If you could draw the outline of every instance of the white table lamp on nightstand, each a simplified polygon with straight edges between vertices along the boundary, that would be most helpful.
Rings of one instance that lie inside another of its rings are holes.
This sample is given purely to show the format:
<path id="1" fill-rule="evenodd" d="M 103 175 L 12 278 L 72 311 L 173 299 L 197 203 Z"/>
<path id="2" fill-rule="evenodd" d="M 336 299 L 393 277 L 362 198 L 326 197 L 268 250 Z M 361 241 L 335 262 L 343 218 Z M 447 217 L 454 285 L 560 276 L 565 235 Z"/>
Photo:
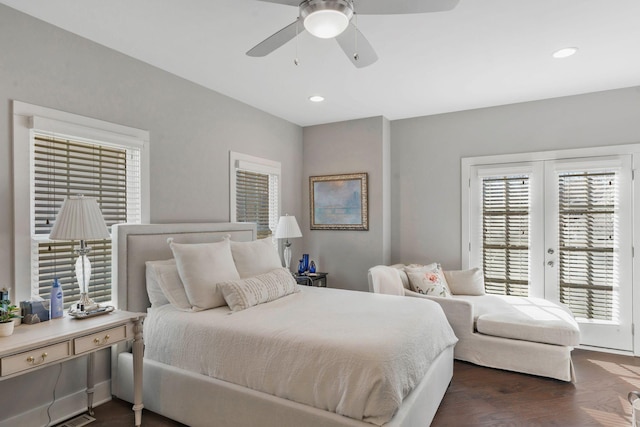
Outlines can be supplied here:
<path id="1" fill-rule="evenodd" d="M 80 300 L 69 308 L 70 313 L 88 311 L 97 309 L 97 304 L 88 296 L 88 286 L 91 274 L 91 266 L 87 255 L 92 249 L 86 245 L 86 240 L 110 239 L 111 237 L 97 202 L 96 198 L 80 195 L 67 197 L 64 201 L 51 230 L 49 238 L 53 240 L 80 240 L 80 247 L 74 250 L 79 256 L 74 267 L 81 294 Z"/>
<path id="2" fill-rule="evenodd" d="M 276 230 L 276 234 L 275 237 L 279 239 L 286 239 L 283 255 L 286 269 L 290 271 L 291 252 L 290 248 L 291 244 L 289 241 L 290 238 L 297 238 L 302 237 L 301 231 L 295 218 L 295 216 L 290 216 L 286 215 L 280 217 Z"/>

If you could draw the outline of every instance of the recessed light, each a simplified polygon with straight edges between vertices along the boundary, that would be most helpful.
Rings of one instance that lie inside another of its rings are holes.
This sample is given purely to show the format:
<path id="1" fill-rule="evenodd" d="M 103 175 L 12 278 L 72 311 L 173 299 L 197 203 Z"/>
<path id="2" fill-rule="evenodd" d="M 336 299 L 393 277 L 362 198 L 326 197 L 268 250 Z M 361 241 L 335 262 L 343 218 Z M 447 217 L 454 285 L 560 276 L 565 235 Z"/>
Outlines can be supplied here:
<path id="1" fill-rule="evenodd" d="M 558 50 L 554 52 L 552 56 L 557 59 L 560 59 L 569 57 L 575 54 L 578 50 L 578 48 L 574 47 L 566 47 L 568 48 L 563 48 Z"/>
<path id="2" fill-rule="evenodd" d="M 324 101 L 324 97 L 323 97 L 319 95 L 314 95 L 309 97 L 309 100 L 312 102 L 318 103 Z"/>

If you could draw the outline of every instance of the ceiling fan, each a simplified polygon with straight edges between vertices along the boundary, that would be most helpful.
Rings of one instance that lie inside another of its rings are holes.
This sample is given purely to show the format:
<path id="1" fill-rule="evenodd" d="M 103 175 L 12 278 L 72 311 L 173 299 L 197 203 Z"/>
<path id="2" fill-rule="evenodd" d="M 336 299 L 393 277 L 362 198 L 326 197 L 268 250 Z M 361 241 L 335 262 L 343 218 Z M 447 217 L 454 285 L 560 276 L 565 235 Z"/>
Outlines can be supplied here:
<path id="1" fill-rule="evenodd" d="M 256 45 L 245 54 L 254 58 L 265 56 L 277 49 L 305 30 L 318 38 L 335 38 L 340 46 L 347 56 L 356 67 L 362 68 L 372 64 L 377 61 L 378 57 L 371 45 L 352 21 L 357 9 L 358 14 L 372 14 L 377 15 L 427 13 L 451 10 L 458 4 L 459 0 L 260 0 L 263 1 L 299 7 L 299 16 L 295 21 Z"/>

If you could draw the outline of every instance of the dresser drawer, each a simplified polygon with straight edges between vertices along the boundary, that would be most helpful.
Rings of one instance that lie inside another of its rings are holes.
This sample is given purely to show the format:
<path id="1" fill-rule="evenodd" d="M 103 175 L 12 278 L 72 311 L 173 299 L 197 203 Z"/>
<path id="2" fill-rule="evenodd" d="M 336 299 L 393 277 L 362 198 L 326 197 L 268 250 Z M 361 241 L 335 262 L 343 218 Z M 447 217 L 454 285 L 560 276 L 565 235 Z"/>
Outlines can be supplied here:
<path id="1" fill-rule="evenodd" d="M 5 357 L 0 360 L 1 370 L 1 375 L 5 376 L 35 368 L 44 365 L 63 359 L 71 355 L 70 341 L 65 341 L 60 343 L 51 345 Z"/>
<path id="2" fill-rule="evenodd" d="M 82 337 L 74 339 L 74 354 L 79 354 L 96 349 L 97 348 L 109 346 L 127 338 L 127 329 L 125 324 L 121 326 L 117 327 Z"/>

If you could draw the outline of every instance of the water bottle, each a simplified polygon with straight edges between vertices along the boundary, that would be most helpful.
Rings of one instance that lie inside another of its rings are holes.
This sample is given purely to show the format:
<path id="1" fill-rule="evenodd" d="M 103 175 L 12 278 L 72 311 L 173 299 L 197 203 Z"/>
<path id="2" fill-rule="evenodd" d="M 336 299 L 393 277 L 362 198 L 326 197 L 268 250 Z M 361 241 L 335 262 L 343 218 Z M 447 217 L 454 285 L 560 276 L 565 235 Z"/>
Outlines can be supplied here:
<path id="1" fill-rule="evenodd" d="M 51 319 L 63 317 L 63 290 L 59 283 L 58 278 L 54 278 L 53 284 L 52 284 L 50 296 L 51 296 L 50 307 L 50 317 Z"/>

